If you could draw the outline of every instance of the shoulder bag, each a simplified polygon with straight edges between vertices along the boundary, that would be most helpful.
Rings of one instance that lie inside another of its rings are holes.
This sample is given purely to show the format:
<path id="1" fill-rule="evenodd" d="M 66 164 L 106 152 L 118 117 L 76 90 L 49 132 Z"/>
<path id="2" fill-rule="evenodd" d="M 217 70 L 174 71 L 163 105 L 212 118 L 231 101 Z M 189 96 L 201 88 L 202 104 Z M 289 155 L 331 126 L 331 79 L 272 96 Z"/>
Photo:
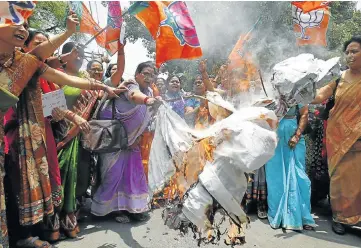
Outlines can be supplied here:
<path id="1" fill-rule="evenodd" d="M 110 100 L 112 107 L 112 120 L 99 120 L 98 116 L 100 108 L 103 106 L 109 94 L 105 93 L 94 113 L 91 120 L 89 122 L 90 128 L 90 132 L 86 134 L 83 133 L 81 141 L 84 149 L 96 153 L 109 153 L 116 152 L 120 150 L 126 150 L 128 147 L 128 139 L 126 130 L 123 124 L 119 119 L 115 119 L 115 100 Z"/>

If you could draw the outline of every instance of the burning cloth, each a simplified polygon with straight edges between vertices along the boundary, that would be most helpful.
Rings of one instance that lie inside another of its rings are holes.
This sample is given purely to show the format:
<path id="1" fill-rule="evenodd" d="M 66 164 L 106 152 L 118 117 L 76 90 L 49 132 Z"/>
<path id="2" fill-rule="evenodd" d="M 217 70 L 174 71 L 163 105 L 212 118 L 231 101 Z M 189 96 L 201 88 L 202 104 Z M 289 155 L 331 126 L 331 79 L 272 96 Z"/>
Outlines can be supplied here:
<path id="1" fill-rule="evenodd" d="M 168 226 L 175 229 L 182 229 L 189 227 L 199 235 L 208 231 L 208 240 L 215 236 L 209 233 L 215 233 L 217 228 L 214 217 L 218 210 L 225 212 L 229 217 L 232 228 L 236 228 L 240 234 L 248 220 L 241 207 L 241 202 L 247 186 L 247 179 L 245 174 L 253 171 L 261 167 L 273 156 L 277 143 L 276 128 L 278 120 L 274 112 L 265 108 L 257 107 L 249 107 L 238 110 L 226 118 L 203 130 L 194 130 L 188 127 L 186 122 L 182 119 L 167 106 L 163 104 L 159 109 L 156 124 L 156 128 L 149 159 L 149 188 L 152 194 L 162 191 L 164 187 L 168 187 L 167 195 L 171 201 L 162 214 Z"/>

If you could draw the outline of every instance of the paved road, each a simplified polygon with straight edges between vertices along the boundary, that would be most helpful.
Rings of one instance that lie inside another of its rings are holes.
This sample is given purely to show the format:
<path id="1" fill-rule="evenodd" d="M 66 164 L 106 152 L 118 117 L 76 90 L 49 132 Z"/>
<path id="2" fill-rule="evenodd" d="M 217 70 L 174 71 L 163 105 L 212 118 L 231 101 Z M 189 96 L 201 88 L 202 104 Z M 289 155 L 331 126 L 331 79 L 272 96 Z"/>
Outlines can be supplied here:
<path id="1" fill-rule="evenodd" d="M 182 238 L 177 231 L 171 230 L 163 224 L 161 217 L 161 210 L 156 210 L 150 213 L 150 218 L 147 222 L 140 224 L 121 224 L 117 223 L 111 219 L 93 220 L 90 219 L 81 225 L 83 235 L 80 240 L 68 240 L 60 242 L 57 246 L 59 248 L 76 248 L 80 247 L 93 248 L 124 248 L 128 247 L 137 248 L 196 248 L 197 244 L 190 234 Z M 330 217 L 318 216 L 314 215 L 318 226 L 315 231 L 309 231 L 301 233 L 291 231 L 273 230 L 267 223 L 267 221 L 260 221 L 255 216 L 251 216 L 252 221 L 251 226 L 246 233 L 246 244 L 241 247 L 246 248 L 288 248 L 336 248 L 361 247 L 361 230 L 355 229 L 344 236 L 335 235 L 331 230 Z M 222 243 L 218 245 L 202 245 L 202 247 L 212 248 L 217 247 L 229 247 Z"/>

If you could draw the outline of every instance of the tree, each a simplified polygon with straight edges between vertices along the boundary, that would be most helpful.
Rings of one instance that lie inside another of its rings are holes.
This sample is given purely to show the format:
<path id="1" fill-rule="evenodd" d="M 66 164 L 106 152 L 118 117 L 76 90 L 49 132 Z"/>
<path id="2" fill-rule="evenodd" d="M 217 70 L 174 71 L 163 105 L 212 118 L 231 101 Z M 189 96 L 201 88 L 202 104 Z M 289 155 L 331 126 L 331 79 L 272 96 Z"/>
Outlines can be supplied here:
<path id="1" fill-rule="evenodd" d="M 29 19 L 29 23 L 30 27 L 35 29 L 42 30 L 49 33 L 54 34 L 58 34 L 66 30 L 66 19 L 68 11 L 68 2 L 60 1 L 38 1 L 35 10 L 33 14 Z M 86 35 L 79 33 L 75 33 L 70 39 L 76 42 L 83 42 L 87 40 Z"/>
<path id="2" fill-rule="evenodd" d="M 64 32 L 66 28 L 65 24 L 67 7 L 69 5 L 65 2 L 57 1 L 52 2 L 44 1 L 39 1 L 33 14 L 29 19 L 29 23 L 32 28 L 38 29 L 53 33 L 59 33 Z"/>

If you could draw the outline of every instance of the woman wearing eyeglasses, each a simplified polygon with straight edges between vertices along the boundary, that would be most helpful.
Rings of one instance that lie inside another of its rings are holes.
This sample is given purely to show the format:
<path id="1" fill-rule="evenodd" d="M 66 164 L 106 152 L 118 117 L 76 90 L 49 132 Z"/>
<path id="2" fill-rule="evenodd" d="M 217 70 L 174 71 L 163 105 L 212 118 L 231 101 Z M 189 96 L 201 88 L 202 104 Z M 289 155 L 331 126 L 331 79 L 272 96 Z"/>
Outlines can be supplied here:
<path id="1" fill-rule="evenodd" d="M 101 62 L 97 60 L 91 60 L 87 65 L 87 72 L 88 72 L 90 77 L 95 79 L 99 81 L 102 81 L 104 72 L 103 66 Z"/>
<path id="2" fill-rule="evenodd" d="M 148 187 L 144 170 L 139 143 L 142 135 L 148 126 L 152 115 L 152 106 L 158 101 L 153 96 L 151 86 L 155 79 L 155 70 L 153 65 L 147 61 L 138 65 L 135 74 L 135 82 L 129 82 L 127 86 L 129 91 L 121 95 L 115 102 L 116 111 L 115 118 L 121 120 L 127 130 L 128 140 L 128 149 L 117 152 L 104 154 L 100 154 L 101 184 L 94 195 L 91 210 L 92 214 L 99 216 L 104 216 L 112 213 L 116 215 L 115 220 L 120 223 L 128 223 L 133 219 L 137 221 L 143 221 L 146 217 L 145 213 L 149 210 L 149 200 Z M 101 110 L 100 119 L 112 119 L 112 105 L 108 104 Z M 112 77 L 106 80 L 106 84 L 118 85 L 121 79 L 115 78 L 113 73 Z"/>

